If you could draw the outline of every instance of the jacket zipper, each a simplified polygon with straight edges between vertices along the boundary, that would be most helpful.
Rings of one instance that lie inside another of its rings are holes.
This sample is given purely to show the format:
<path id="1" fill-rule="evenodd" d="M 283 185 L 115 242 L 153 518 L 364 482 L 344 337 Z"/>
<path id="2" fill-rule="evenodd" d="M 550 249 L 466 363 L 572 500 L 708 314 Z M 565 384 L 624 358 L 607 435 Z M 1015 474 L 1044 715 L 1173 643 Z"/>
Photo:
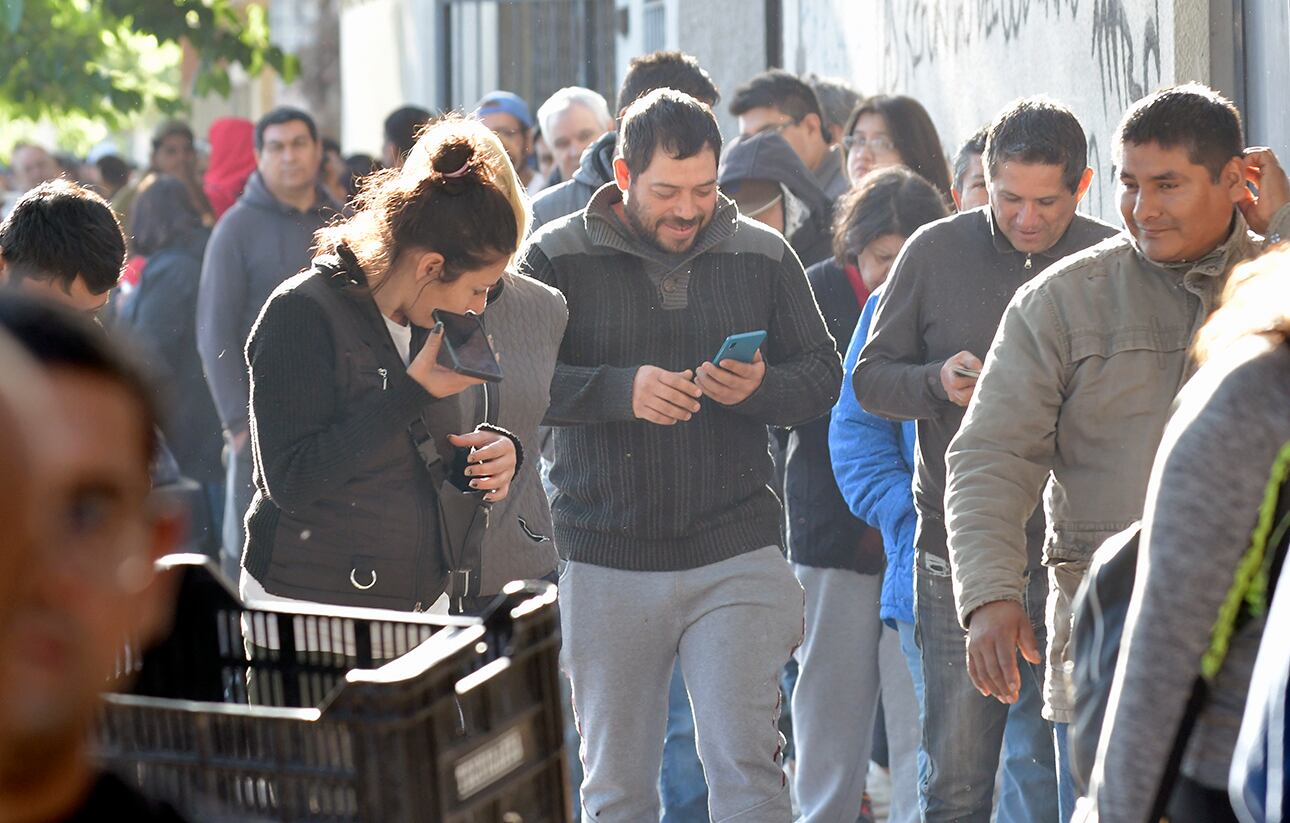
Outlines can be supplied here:
<path id="1" fill-rule="evenodd" d="M 1028 271 L 1032 270 L 1032 256 L 1028 253 L 1024 265 L 1024 269 Z"/>
<path id="2" fill-rule="evenodd" d="M 382 380 L 382 391 L 387 390 L 388 382 L 388 370 L 384 368 L 378 368 L 377 372 L 380 376 Z"/>

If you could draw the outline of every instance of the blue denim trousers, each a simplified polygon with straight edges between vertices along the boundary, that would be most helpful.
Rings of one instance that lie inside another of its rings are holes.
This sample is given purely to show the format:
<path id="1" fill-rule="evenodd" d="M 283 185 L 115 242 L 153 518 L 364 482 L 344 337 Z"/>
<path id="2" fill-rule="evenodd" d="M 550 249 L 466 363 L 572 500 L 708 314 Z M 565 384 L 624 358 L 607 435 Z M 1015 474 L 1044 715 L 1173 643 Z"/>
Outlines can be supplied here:
<path id="1" fill-rule="evenodd" d="M 981 695 L 972 684 L 966 668 L 966 635 L 957 618 L 948 561 L 920 551 L 916 563 L 916 636 L 921 657 L 924 689 L 924 718 L 920 765 L 920 802 L 925 822 L 990 823 L 995 780 L 1002 751 L 1004 764 L 997 823 L 1055 823 L 1059 819 L 1052 724 L 1041 716 L 1044 675 L 1043 664 L 1033 665 L 1018 656 L 1022 685 L 1018 702 L 1010 706 Z M 1040 648 L 1046 646 L 1045 615 L 1048 590 L 1047 576 L 1041 572 L 1028 575 L 1025 604 Z"/>
<path id="2" fill-rule="evenodd" d="M 919 710 L 919 727 L 921 731 L 926 721 L 925 696 L 925 688 L 923 678 L 921 653 L 918 649 L 915 624 L 899 620 L 894 620 L 900 640 L 900 646 L 911 674 L 917 703 Z M 917 758 L 919 776 L 927 773 L 927 759 L 925 746 L 920 745 Z"/>
<path id="3" fill-rule="evenodd" d="M 1070 760 L 1068 738 L 1068 723 L 1054 723 L 1054 740 L 1058 786 L 1058 800 L 1060 812 L 1060 823 L 1068 823 L 1073 815 L 1077 797 L 1070 766 Z"/>

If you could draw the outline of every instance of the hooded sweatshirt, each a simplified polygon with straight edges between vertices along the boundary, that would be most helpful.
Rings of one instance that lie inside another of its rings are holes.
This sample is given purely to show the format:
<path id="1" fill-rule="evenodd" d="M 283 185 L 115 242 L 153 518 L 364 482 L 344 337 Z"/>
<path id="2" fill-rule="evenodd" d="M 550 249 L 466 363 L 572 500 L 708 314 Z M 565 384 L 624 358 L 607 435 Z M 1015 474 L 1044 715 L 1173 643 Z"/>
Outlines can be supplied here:
<path id="1" fill-rule="evenodd" d="M 604 134 L 584 150 L 579 168 L 575 171 L 572 178 L 542 191 L 533 201 L 533 219 L 531 229 L 534 233 L 545 224 L 584 209 L 590 201 L 593 194 L 603 185 L 614 180 L 613 161 L 616 150 L 617 133 L 612 131 Z"/>
<path id="2" fill-rule="evenodd" d="M 204 256 L 197 303 L 198 345 L 206 375 L 223 427 L 231 432 L 244 430 L 248 416 L 248 375 L 243 353 L 251 328 L 269 296 L 283 281 L 309 266 L 314 233 L 340 210 L 323 188 L 316 188 L 315 205 L 304 213 L 275 199 L 257 171 L 248 180 L 244 194 L 216 225 Z"/>
<path id="3" fill-rule="evenodd" d="M 832 217 L 832 203 L 810 172 L 782 136 L 774 132 L 738 137 L 727 145 L 720 164 L 718 182 L 723 192 L 729 196 L 735 196 L 744 180 L 762 180 L 776 183 L 807 210 L 798 227 L 788 219 L 792 210 L 788 195 L 784 199 L 786 220 L 785 235 L 804 266 L 809 267 L 832 256 L 830 228 Z"/>
<path id="4" fill-rule="evenodd" d="M 239 118 L 220 118 L 213 123 L 209 131 L 210 154 L 208 169 L 204 177 L 203 188 L 218 220 L 236 201 L 241 195 L 249 177 L 256 167 L 254 148 L 254 127 L 250 120 Z"/>

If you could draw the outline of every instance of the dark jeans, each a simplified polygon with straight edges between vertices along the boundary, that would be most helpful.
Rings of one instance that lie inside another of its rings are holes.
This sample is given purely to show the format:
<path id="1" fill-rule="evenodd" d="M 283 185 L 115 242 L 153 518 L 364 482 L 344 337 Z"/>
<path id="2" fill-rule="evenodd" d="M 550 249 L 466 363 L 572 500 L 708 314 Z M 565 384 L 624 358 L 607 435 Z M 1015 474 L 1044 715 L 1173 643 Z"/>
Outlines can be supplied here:
<path id="1" fill-rule="evenodd" d="M 1032 665 L 1018 655 L 1022 684 L 1019 701 L 1011 707 L 981 695 L 972 684 L 966 669 L 966 635 L 957 618 L 948 561 L 920 553 L 916 561 L 916 633 L 922 660 L 925 695 L 922 753 L 920 760 L 920 801 L 925 823 L 989 823 L 1001 748 L 1005 759 L 997 823 L 1042 823 L 1059 820 L 1052 725 L 1041 716 L 1044 675 L 1044 665 Z M 1026 605 L 1040 650 L 1046 646 L 1045 613 L 1048 589 L 1047 576 L 1039 572 L 1028 576 Z"/>

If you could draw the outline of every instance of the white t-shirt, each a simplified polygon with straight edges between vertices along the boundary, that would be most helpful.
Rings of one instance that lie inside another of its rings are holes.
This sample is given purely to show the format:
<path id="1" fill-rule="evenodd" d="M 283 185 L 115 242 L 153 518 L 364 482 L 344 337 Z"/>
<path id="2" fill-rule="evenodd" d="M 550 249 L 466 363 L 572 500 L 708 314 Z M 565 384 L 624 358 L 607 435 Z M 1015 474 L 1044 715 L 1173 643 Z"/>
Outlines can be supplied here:
<path id="1" fill-rule="evenodd" d="M 401 325 L 383 315 L 382 316 L 388 328 L 396 348 L 405 366 L 410 363 L 410 350 L 412 331 L 411 324 Z"/>

